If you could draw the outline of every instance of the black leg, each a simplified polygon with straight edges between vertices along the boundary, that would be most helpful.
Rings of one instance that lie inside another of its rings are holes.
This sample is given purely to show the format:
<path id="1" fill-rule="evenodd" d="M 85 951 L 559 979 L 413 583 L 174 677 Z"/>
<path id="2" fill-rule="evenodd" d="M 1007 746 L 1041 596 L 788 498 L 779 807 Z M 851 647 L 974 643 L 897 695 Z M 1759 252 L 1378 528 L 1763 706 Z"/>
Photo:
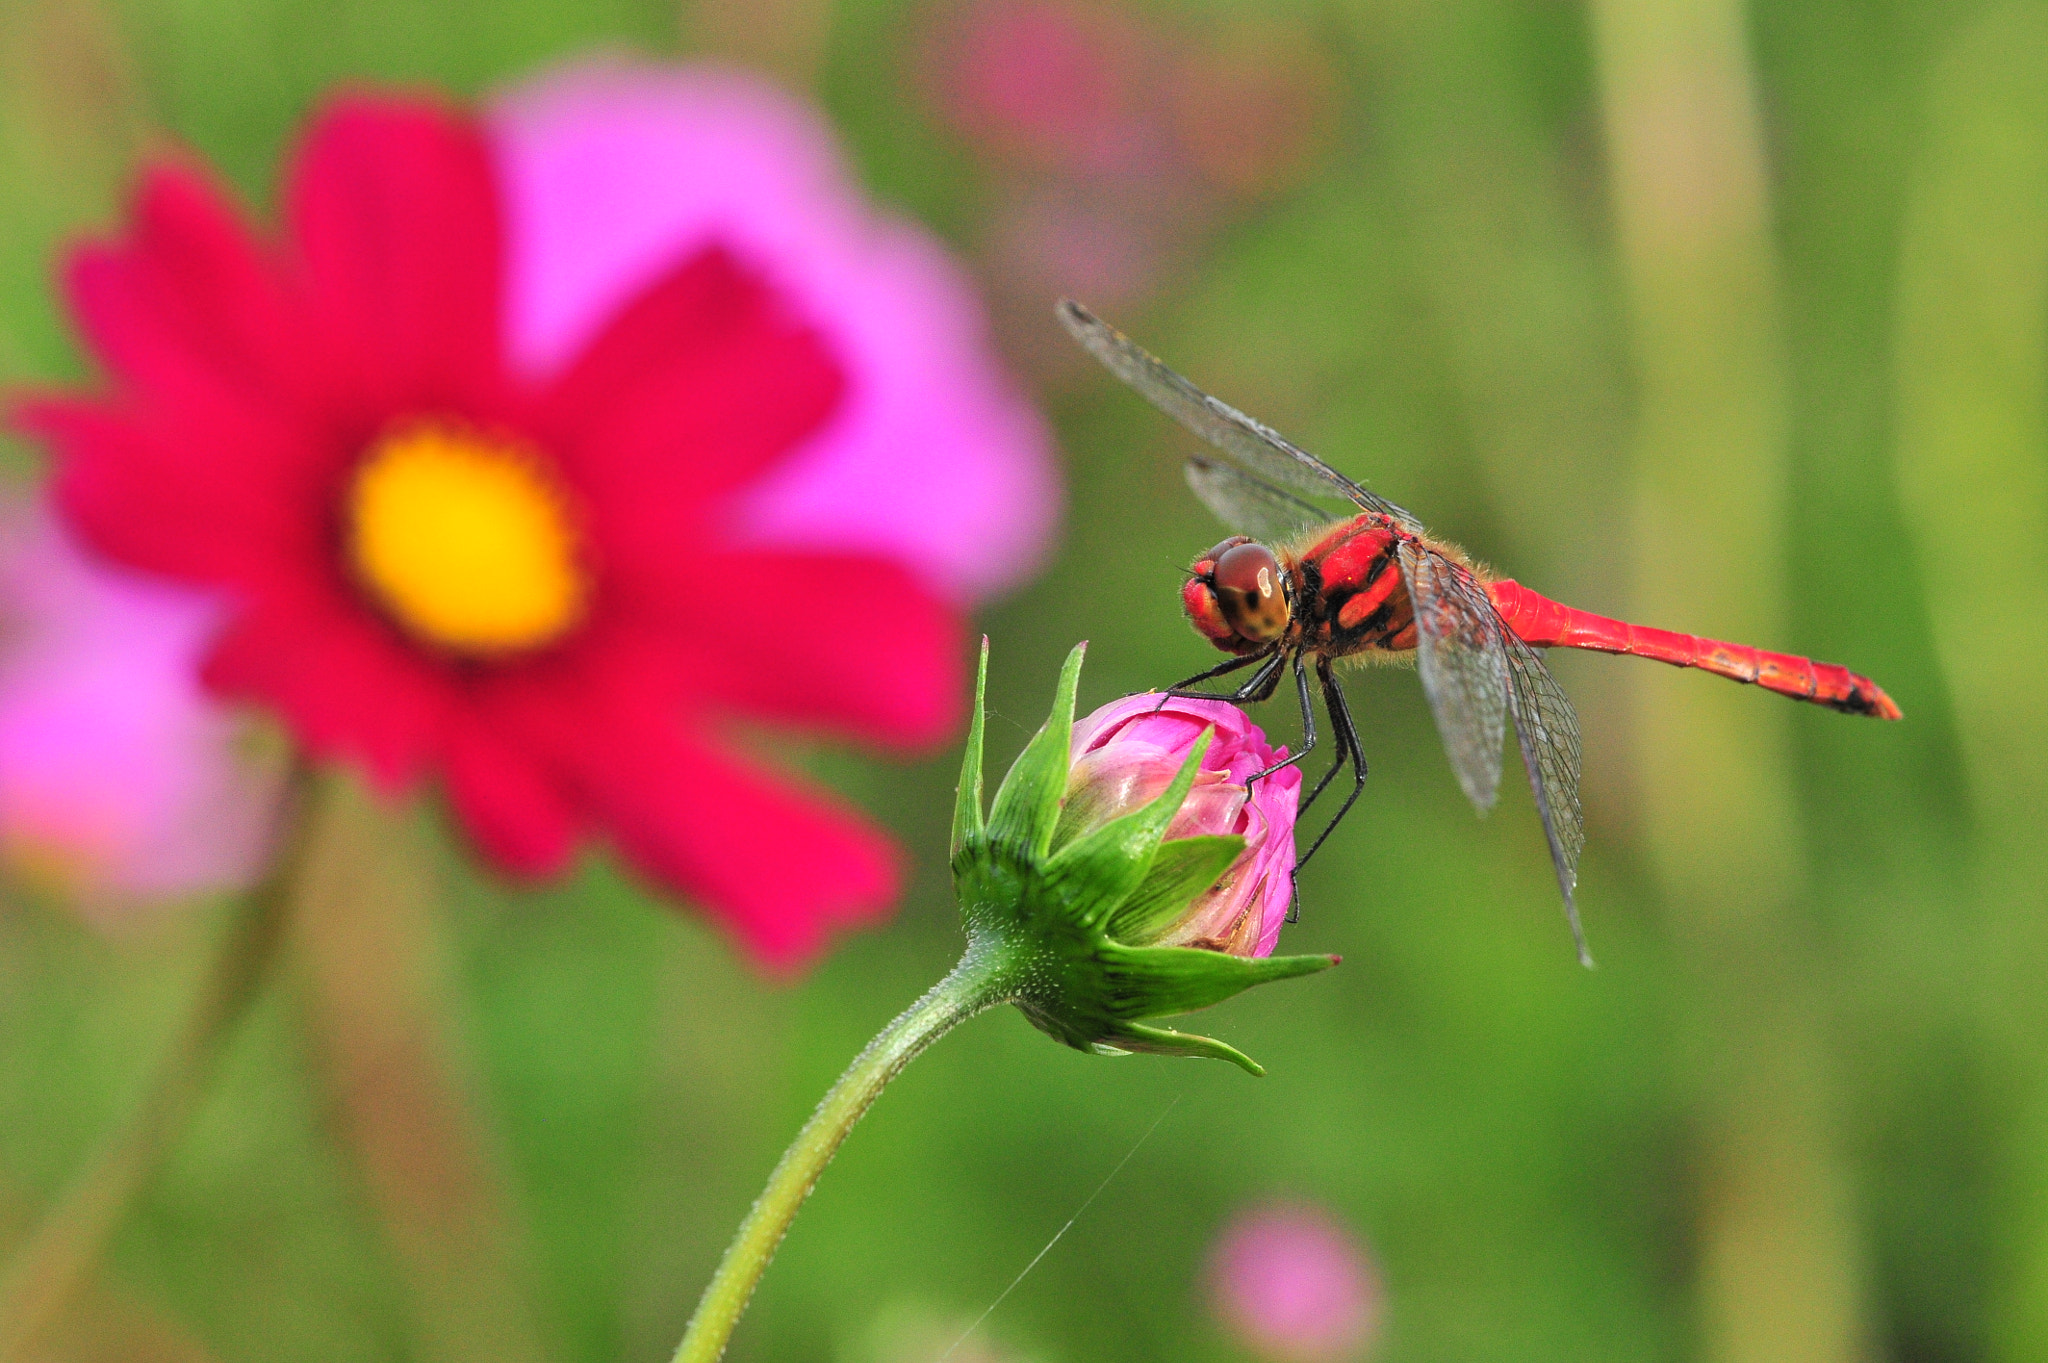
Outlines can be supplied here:
<path id="1" fill-rule="evenodd" d="M 1344 818 L 1361 794 L 1367 778 L 1368 768 L 1352 717 L 1342 691 L 1331 674 L 1327 660 L 1318 660 L 1318 673 L 1326 704 L 1341 747 L 1349 750 L 1354 776 L 1353 788 L 1340 808 L 1304 854 L 1299 857 L 1295 867 L 1297 873 L 1310 859 Z M 1317 788 L 1317 794 L 1330 778 L 1326 776 Z M 1336 774 L 1334 765 L 1329 775 Z"/>
<path id="2" fill-rule="evenodd" d="M 1261 652 L 1232 658 L 1223 663 L 1185 679 L 1166 689 L 1166 696 L 1199 695 L 1204 693 L 1189 692 L 1188 688 L 1205 681 L 1236 672 L 1268 658 L 1271 652 Z"/>
<path id="3" fill-rule="evenodd" d="M 1286 654 L 1277 654 L 1255 678 L 1239 691 L 1234 698 L 1241 704 L 1259 704 L 1271 699 L 1285 673 Z"/>
<path id="4" fill-rule="evenodd" d="M 1304 816 L 1338 774 L 1348 765 L 1351 755 L 1350 741 L 1343 726 L 1338 725 L 1334 734 L 1336 749 L 1331 765 L 1319 779 L 1309 793 L 1298 805 L 1297 817 Z"/>
<path id="5" fill-rule="evenodd" d="M 1245 783 L 1247 790 L 1254 783 L 1274 773 L 1301 762 L 1317 746 L 1317 734 L 1306 669 L 1301 657 L 1297 655 L 1294 664 L 1303 722 L 1304 738 L 1299 750 L 1271 766 L 1248 777 Z"/>
<path id="6" fill-rule="evenodd" d="M 1169 689 L 1162 698 L 1161 706 L 1168 697 L 1185 697 L 1222 700 L 1241 705 L 1261 702 L 1271 696 L 1287 660 L 1286 655 L 1276 650 L 1270 654 L 1253 655 L 1246 659 L 1240 659 L 1189 680 L 1191 682 L 1241 668 L 1253 662 L 1263 660 L 1264 664 L 1251 680 L 1233 693 L 1215 693 L 1182 689 L 1189 683 Z"/>

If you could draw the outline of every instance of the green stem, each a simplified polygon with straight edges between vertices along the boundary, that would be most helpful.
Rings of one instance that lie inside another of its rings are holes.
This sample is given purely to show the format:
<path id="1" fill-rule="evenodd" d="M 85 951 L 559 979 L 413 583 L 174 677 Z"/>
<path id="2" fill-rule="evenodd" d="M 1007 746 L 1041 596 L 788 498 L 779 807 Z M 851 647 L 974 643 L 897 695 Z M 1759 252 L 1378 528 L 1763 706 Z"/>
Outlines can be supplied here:
<path id="1" fill-rule="evenodd" d="M 959 1023 L 1006 1000 L 996 951 L 975 944 L 950 974 L 884 1028 L 842 1074 L 775 1167 L 765 1188 L 744 1219 L 689 1322 L 672 1363 L 713 1363 L 720 1358 L 757 1284 L 805 1199 L 847 1135 L 887 1084 L 925 1048 Z"/>
<path id="2" fill-rule="evenodd" d="M 0 1273 L 0 1363 L 16 1363 L 31 1352 L 46 1329 L 60 1317 L 85 1284 L 127 1208 L 149 1180 L 196 1108 L 229 1037 L 257 994 L 276 955 L 307 840 L 305 809 L 307 778 L 301 768 L 288 778 L 279 808 L 283 842 L 266 879 L 245 896 L 224 935 L 182 1031 L 159 1063 L 143 1096 L 122 1125 L 110 1131 Z"/>

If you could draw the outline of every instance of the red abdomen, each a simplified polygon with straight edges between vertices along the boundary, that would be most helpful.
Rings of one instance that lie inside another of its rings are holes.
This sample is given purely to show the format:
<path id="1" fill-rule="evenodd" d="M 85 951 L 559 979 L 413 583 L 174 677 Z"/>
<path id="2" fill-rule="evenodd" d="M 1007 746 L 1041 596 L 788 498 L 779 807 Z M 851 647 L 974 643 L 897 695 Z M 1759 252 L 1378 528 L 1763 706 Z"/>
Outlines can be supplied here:
<path id="1" fill-rule="evenodd" d="M 1792 655 L 1636 625 L 1567 607 L 1505 578 L 1489 584 L 1489 592 L 1504 621 L 1527 643 L 1541 647 L 1568 647 L 1651 658 L 1676 666 L 1696 668 L 1845 712 L 1898 720 L 1902 712 L 1878 684 L 1841 666 Z"/>

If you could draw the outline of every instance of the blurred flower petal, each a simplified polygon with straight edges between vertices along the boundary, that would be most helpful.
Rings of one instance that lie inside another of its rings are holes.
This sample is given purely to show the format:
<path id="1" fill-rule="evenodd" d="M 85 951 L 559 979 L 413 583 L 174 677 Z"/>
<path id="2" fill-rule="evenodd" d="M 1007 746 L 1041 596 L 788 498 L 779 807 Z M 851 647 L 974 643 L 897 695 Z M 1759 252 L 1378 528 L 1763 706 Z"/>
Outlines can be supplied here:
<path id="1" fill-rule="evenodd" d="M 17 505 L 0 509 L 0 583 L 10 616 L 0 643 L 0 846 L 13 872 L 75 897 L 85 909 L 102 915 L 150 901 L 234 889 L 253 879 L 263 859 L 276 776 L 236 751 L 242 727 L 200 691 L 196 666 L 222 618 L 219 605 L 206 596 L 153 579 L 88 562 L 47 517 Z"/>
<path id="2" fill-rule="evenodd" d="M 1015 585 L 1036 570 L 1046 552 L 1059 498 L 1045 427 L 998 367 L 987 340 L 982 308 L 963 274 L 924 230 L 872 210 L 851 180 L 828 128 L 809 107 L 763 82 L 716 67 L 669 67 L 615 60 L 578 62 L 512 91 L 496 109 L 494 131 L 510 221 L 509 352 L 529 372 L 550 372 L 586 342 L 606 314 L 683 256 L 717 242 L 789 297 L 847 370 L 847 399 L 831 419 L 738 505 L 738 525 L 748 537 L 769 544 L 868 551 L 909 562 L 955 601 L 969 601 Z"/>

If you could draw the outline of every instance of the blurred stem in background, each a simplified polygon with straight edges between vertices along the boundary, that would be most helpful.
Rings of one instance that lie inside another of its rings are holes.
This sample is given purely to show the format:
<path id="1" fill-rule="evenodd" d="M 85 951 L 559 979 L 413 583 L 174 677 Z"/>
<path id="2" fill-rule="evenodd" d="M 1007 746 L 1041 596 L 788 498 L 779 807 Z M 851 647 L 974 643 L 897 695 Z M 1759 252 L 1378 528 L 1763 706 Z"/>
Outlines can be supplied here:
<path id="1" fill-rule="evenodd" d="M 414 1321 L 414 1357 L 421 1363 L 540 1363 L 548 1357 L 535 1316 L 529 1258 L 519 1220 L 507 1205 L 502 1165 L 475 1115 L 474 1089 L 449 1000 L 456 996 L 431 878 L 407 806 L 381 806 L 341 774 L 328 774 L 306 872 L 296 945 L 307 979 L 312 1028 L 346 1141 L 354 1154 L 390 1248 L 402 1268 Z"/>
<path id="2" fill-rule="evenodd" d="M 37 1348 L 38 1357 L 53 1363 L 96 1363 L 100 1360 L 124 1363 L 217 1363 L 212 1354 L 184 1324 L 101 1274 L 98 1280 L 81 1283 L 77 1308 L 66 1322 L 51 1329 Z M 0 1187 L 0 1243 L 14 1243 L 34 1210 L 17 1187 Z"/>
<path id="3" fill-rule="evenodd" d="M 1989 1357 L 2016 1362 L 2048 1357 L 2048 1067 L 2041 1041 L 2048 1024 L 2048 922 L 2041 889 L 2048 870 L 2040 824 L 2048 802 L 2048 716 L 2038 704 L 2041 624 L 2048 616 L 2048 142 L 2048 15 L 2032 4 L 1995 8 L 1969 28 L 1933 69 L 1922 158 L 1910 185 L 1902 241 L 1896 348 L 1898 485 L 1924 572 L 1939 657 L 1959 730 L 1971 808 L 1983 970 L 1977 982 L 1993 1067 L 1989 1088 L 2013 1105 L 1999 1120 L 1992 1205 L 2004 1218 L 1995 1228 Z"/>
<path id="4" fill-rule="evenodd" d="M 88 1281 L 124 1215 L 184 1131 L 239 1024 L 267 981 L 298 893 L 313 819 L 307 770 L 299 766 L 286 781 L 280 805 L 276 856 L 267 878 L 237 904 L 182 1030 L 157 1066 L 127 1118 L 96 1149 L 27 1238 L 12 1250 L 0 1280 L 0 1363 L 31 1357 L 44 1333 L 64 1314 Z"/>
<path id="5" fill-rule="evenodd" d="M 1741 688 L 1697 686 L 1664 668 L 1634 668 L 1645 843 L 1689 977 L 1685 1058 L 1696 1116 L 1701 1356 L 1725 1363 L 1856 1360 L 1869 1349 L 1860 1240 L 1835 1131 L 1835 1075 L 1814 981 L 1815 947 L 1802 912 L 1806 883 L 1784 708 Z M 1591 9 L 1613 202 L 1633 333 L 1636 387 L 1636 616 L 1662 626 L 1782 645 L 1787 387 L 1763 153 L 1742 8 L 1735 0 L 1596 0 Z"/>

